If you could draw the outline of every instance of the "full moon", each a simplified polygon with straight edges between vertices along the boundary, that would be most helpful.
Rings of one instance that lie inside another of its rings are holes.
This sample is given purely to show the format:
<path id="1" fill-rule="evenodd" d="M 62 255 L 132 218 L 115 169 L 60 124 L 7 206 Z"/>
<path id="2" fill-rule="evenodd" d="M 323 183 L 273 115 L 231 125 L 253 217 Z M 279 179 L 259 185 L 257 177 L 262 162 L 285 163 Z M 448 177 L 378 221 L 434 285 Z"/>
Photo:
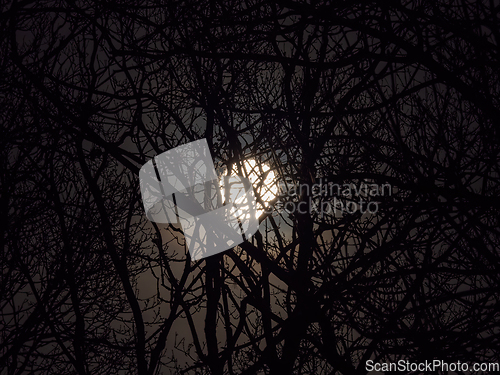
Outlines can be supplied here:
<path id="1" fill-rule="evenodd" d="M 253 159 L 246 159 L 242 165 L 242 171 L 245 177 L 249 179 L 253 186 L 257 202 L 256 218 L 258 218 L 263 214 L 265 209 L 272 200 L 277 196 L 278 188 L 275 174 L 267 164 L 261 163 L 257 163 L 257 161 Z M 231 170 L 230 175 L 237 175 L 238 171 Z"/>

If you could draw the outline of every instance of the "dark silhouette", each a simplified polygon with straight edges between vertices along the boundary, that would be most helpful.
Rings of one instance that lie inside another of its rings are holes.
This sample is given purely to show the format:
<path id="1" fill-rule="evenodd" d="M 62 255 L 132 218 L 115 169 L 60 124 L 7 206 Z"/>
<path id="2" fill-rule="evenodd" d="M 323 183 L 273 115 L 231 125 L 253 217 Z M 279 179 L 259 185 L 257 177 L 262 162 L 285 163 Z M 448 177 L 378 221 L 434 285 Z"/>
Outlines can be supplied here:
<path id="1" fill-rule="evenodd" d="M 147 2 L 61 2 L 27 0 L 3 5 L 1 21 L 1 190 L 2 240 L 0 290 L 0 374 L 157 374 L 180 373 L 219 374 L 365 374 L 367 360 L 378 362 L 441 360 L 448 362 L 499 362 L 499 220 L 500 6 L 496 1 L 389 1 L 363 2 L 233 1 Z M 206 137 L 217 167 L 249 175 L 247 159 L 255 160 L 257 167 L 269 166 L 278 182 L 298 189 L 261 201 L 263 205 L 277 208 L 261 215 L 260 232 L 237 248 L 191 264 L 179 226 L 161 226 L 147 220 L 141 201 L 138 172 L 142 165 L 162 151 Z M 387 190 L 347 195 L 340 190 L 365 185 Z M 345 209 L 362 200 L 376 202 L 371 213 Z M 320 195 L 312 188 L 315 184 L 334 188 Z M 337 211 L 317 212 L 333 202 Z"/>

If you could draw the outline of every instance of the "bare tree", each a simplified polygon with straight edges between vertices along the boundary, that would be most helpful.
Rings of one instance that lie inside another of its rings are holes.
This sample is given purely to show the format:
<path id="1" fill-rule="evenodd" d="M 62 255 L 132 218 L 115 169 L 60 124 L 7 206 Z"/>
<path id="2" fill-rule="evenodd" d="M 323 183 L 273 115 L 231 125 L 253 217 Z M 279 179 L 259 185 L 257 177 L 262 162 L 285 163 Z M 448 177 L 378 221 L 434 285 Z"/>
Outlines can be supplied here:
<path id="1" fill-rule="evenodd" d="M 338 3 L 245 1 L 170 3 L 162 6 L 147 2 L 26 2 L 6 4 L 2 17 L 2 129 L 2 215 L 7 218 L 2 237 L 0 372 L 7 374 L 209 373 L 213 374 L 366 373 L 366 360 L 381 362 L 439 360 L 471 362 L 498 362 L 498 279 L 499 137 L 497 124 L 499 112 L 499 5 L 487 1 Z M 149 222 L 143 212 L 137 176 L 140 166 L 162 151 L 205 137 L 221 173 L 237 173 L 253 178 L 261 215 L 259 233 L 230 251 L 191 263 L 180 227 Z M 355 187 L 354 194 L 331 188 L 319 195 L 313 186 Z M 276 184 L 296 188 L 279 197 Z M 362 185 L 384 189 L 383 193 L 357 190 Z"/>

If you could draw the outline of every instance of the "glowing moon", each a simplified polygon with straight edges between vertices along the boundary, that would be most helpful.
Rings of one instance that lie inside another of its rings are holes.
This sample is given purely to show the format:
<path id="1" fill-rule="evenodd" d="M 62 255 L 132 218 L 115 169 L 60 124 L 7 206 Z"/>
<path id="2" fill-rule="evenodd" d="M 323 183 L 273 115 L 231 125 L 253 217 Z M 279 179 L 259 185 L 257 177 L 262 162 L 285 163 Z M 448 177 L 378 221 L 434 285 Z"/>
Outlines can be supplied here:
<path id="1" fill-rule="evenodd" d="M 257 206 L 256 215 L 258 219 L 264 212 L 264 210 L 269 204 L 278 194 L 278 186 L 277 186 L 275 174 L 267 164 L 259 163 L 252 159 L 248 159 L 243 162 L 242 169 L 244 176 L 248 178 L 253 185 L 255 194 L 257 199 Z M 231 171 L 231 175 L 237 175 L 239 171 Z"/>

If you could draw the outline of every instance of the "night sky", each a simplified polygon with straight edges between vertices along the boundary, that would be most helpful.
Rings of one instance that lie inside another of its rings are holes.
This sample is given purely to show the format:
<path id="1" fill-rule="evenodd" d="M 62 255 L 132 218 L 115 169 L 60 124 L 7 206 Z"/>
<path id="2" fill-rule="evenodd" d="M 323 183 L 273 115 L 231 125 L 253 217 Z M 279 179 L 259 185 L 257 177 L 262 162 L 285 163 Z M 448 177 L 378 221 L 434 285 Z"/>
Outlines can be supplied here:
<path id="1" fill-rule="evenodd" d="M 0 261 L 0 374 L 229 374 L 368 374 L 372 364 L 441 362 L 499 364 L 500 360 L 500 268 L 500 3 L 496 1 L 224 1 L 17 1 L 3 3 L 0 19 L 0 120 L 2 248 Z M 257 203 L 259 231 L 232 249 L 192 262 L 181 224 L 150 221 L 145 211 L 139 177 L 141 167 L 168 150 L 205 138 L 217 176 L 243 176 L 252 182 Z M 412 373 L 448 374 L 442 366 L 431 372 L 423 368 Z M 493 366 L 481 373 L 496 373 Z"/>

